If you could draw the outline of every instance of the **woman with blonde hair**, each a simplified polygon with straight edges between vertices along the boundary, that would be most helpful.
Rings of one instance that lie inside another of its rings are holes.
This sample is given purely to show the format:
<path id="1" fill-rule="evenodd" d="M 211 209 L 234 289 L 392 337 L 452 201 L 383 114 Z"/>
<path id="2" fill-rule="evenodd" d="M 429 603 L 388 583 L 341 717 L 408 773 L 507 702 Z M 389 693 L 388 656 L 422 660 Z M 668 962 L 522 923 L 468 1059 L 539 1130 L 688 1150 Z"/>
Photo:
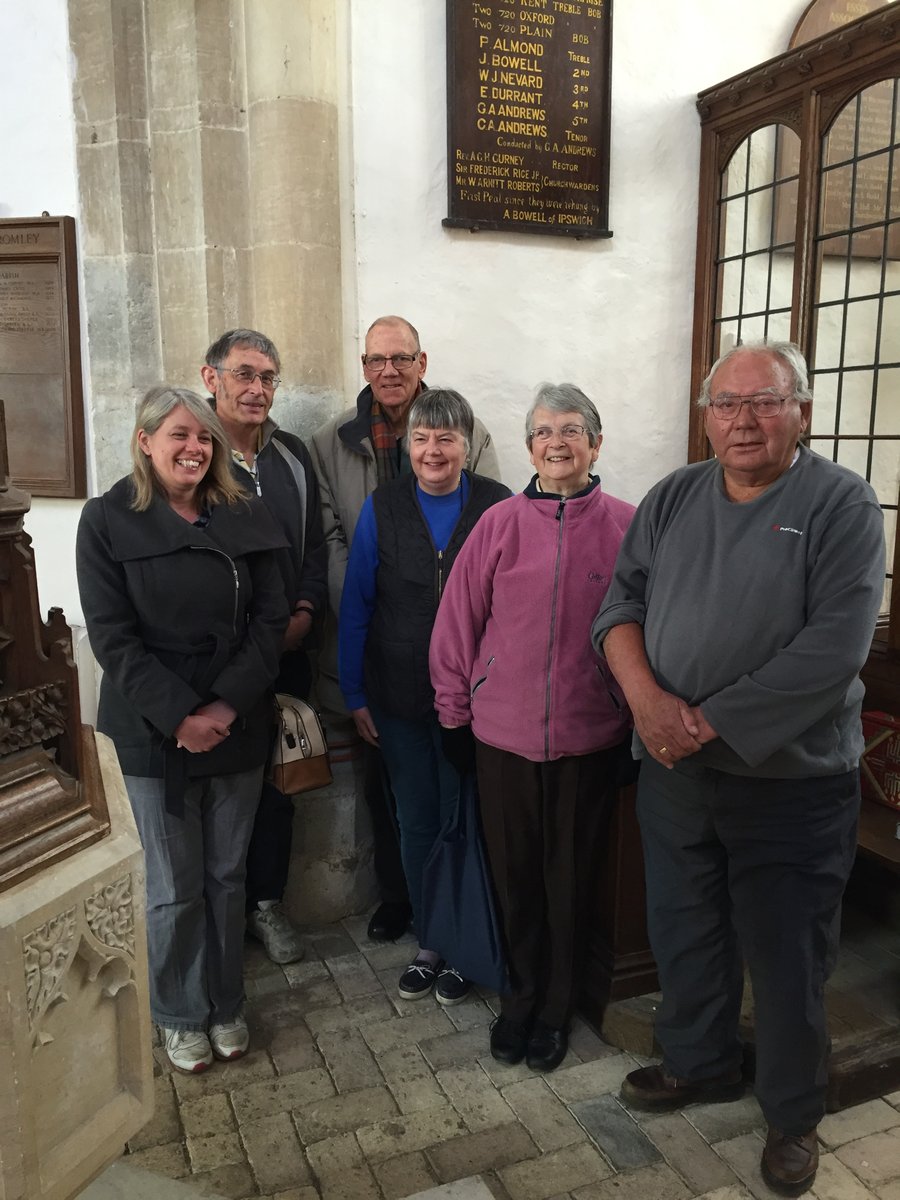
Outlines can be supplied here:
<path id="1" fill-rule="evenodd" d="M 237 1058 L 247 1050 L 249 1033 L 241 1011 L 245 860 L 271 732 L 270 687 L 277 673 L 287 607 L 275 556 L 287 543 L 260 502 L 248 499 L 232 476 L 230 448 L 218 419 L 208 402 L 189 390 L 156 386 L 140 402 L 132 442 L 133 471 L 83 508 L 75 555 L 81 600 L 92 650 L 103 671 L 96 728 L 114 741 L 146 857 L 148 942 L 152 1016 L 163 1029 L 167 1054 L 174 1069 L 192 1073 L 205 1070 L 214 1058 Z"/>

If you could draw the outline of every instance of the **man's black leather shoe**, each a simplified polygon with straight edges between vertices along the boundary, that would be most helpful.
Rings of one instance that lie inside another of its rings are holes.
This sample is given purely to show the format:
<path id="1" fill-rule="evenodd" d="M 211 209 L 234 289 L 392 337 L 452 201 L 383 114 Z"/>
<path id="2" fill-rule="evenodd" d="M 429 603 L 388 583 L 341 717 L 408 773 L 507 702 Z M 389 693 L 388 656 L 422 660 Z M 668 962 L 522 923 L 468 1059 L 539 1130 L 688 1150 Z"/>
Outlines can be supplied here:
<path id="1" fill-rule="evenodd" d="M 384 902 L 375 911 L 371 918 L 368 926 L 367 935 L 370 940 L 380 942 L 394 942 L 403 935 L 409 927 L 411 916 L 411 909 L 409 903 L 397 902 Z"/>
<path id="2" fill-rule="evenodd" d="M 511 1065 L 517 1065 L 525 1056 L 528 1043 L 529 1030 L 527 1025 L 516 1023 L 500 1015 L 492 1022 L 490 1034 L 490 1049 L 492 1057 L 496 1060 Z"/>
<path id="3" fill-rule="evenodd" d="M 536 1021 L 528 1040 L 526 1058 L 527 1067 L 537 1071 L 552 1071 L 564 1060 L 568 1047 L 567 1029 L 554 1028 L 540 1021 Z"/>

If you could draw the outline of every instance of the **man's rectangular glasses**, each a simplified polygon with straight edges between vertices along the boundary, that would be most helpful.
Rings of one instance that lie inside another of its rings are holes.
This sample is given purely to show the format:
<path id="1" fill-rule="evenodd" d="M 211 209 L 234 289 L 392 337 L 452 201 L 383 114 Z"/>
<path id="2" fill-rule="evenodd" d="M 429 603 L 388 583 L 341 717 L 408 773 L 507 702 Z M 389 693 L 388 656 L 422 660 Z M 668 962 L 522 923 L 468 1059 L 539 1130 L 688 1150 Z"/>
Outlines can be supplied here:
<path id="1" fill-rule="evenodd" d="M 246 367 L 237 368 L 215 367 L 219 373 L 226 372 L 231 373 L 237 381 L 246 386 L 251 385 L 255 379 L 259 378 L 261 386 L 268 391 L 273 391 L 280 385 L 281 377 L 271 371 L 255 372 Z"/>
<path id="2" fill-rule="evenodd" d="M 365 368 L 373 373 L 381 373 L 389 360 L 394 370 L 401 371 L 409 369 L 419 356 L 420 351 L 413 354 L 400 353 L 387 356 L 376 354 L 362 356 L 362 361 Z"/>

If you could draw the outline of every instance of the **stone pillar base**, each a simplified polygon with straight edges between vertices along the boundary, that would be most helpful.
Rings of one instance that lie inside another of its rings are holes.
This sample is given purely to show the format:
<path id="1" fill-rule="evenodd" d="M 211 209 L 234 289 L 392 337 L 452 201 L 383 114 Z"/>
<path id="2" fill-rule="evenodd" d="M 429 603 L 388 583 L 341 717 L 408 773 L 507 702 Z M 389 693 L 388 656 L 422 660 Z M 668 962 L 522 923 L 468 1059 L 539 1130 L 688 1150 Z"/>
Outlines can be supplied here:
<path id="1" fill-rule="evenodd" d="M 153 1071 L 149 1009 L 143 854 L 112 743 L 98 734 L 95 745 L 110 818 L 110 835 L 0 894 L 0 971 L 5 985 L 0 993 L 0 1195 L 5 1200 L 68 1200 L 121 1153 L 125 1143 L 151 1118 L 153 1106 Z"/>
<path id="2" fill-rule="evenodd" d="M 294 921 L 301 925 L 324 925 L 364 911 L 375 903 L 377 892 L 373 866 L 371 824 L 363 793 L 362 760 L 346 756 L 352 736 L 329 718 L 327 727 L 332 754 L 333 783 L 328 787 L 296 797 L 291 868 L 285 896 L 285 906 Z"/>

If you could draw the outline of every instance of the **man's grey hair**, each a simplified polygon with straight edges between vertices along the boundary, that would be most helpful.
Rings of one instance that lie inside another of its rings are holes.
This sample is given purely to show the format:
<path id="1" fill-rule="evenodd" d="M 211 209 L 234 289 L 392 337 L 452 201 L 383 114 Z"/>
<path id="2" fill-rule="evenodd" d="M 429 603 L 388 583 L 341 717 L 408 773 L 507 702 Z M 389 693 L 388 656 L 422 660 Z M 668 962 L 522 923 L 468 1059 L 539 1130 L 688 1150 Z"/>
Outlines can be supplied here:
<path id="1" fill-rule="evenodd" d="M 208 348 L 205 358 L 206 365 L 216 368 L 221 367 L 232 350 L 237 347 L 247 347 L 257 351 L 271 359 L 274 365 L 276 373 L 280 373 L 281 367 L 279 352 L 270 338 L 258 331 L 244 328 L 239 328 L 224 333 Z"/>
<path id="2" fill-rule="evenodd" d="M 697 400 L 697 406 L 703 408 L 709 405 L 711 397 L 711 381 L 716 372 L 736 355 L 745 352 L 770 354 L 779 360 L 790 372 L 793 379 L 793 397 L 801 402 L 811 401 L 813 397 L 809 387 L 809 375 L 807 363 L 799 347 L 792 342 L 758 340 L 737 345 L 721 356 L 713 365 L 703 382 Z"/>
<path id="3" fill-rule="evenodd" d="M 537 408 L 544 408 L 552 412 L 563 413 L 576 412 L 581 418 L 586 428 L 590 446 L 597 446 L 602 429 L 601 419 L 595 405 L 583 391 L 574 384 L 565 382 L 558 384 L 543 382 L 537 389 L 525 420 L 526 444 L 530 446 L 534 415 Z"/>
<path id="4" fill-rule="evenodd" d="M 405 327 L 411 335 L 415 343 L 417 353 L 421 350 L 420 338 L 417 329 L 405 318 L 401 316 L 388 314 L 375 319 L 366 331 L 366 340 L 374 328 L 383 325 L 399 325 Z"/>
<path id="5" fill-rule="evenodd" d="M 410 408 L 407 419 L 407 428 L 410 433 L 416 429 L 440 430 L 444 429 L 458 431 L 464 438 L 467 454 L 470 452 L 474 433 L 474 413 L 468 401 L 458 392 L 449 388 L 430 387 L 419 393 L 414 400 Z"/>

